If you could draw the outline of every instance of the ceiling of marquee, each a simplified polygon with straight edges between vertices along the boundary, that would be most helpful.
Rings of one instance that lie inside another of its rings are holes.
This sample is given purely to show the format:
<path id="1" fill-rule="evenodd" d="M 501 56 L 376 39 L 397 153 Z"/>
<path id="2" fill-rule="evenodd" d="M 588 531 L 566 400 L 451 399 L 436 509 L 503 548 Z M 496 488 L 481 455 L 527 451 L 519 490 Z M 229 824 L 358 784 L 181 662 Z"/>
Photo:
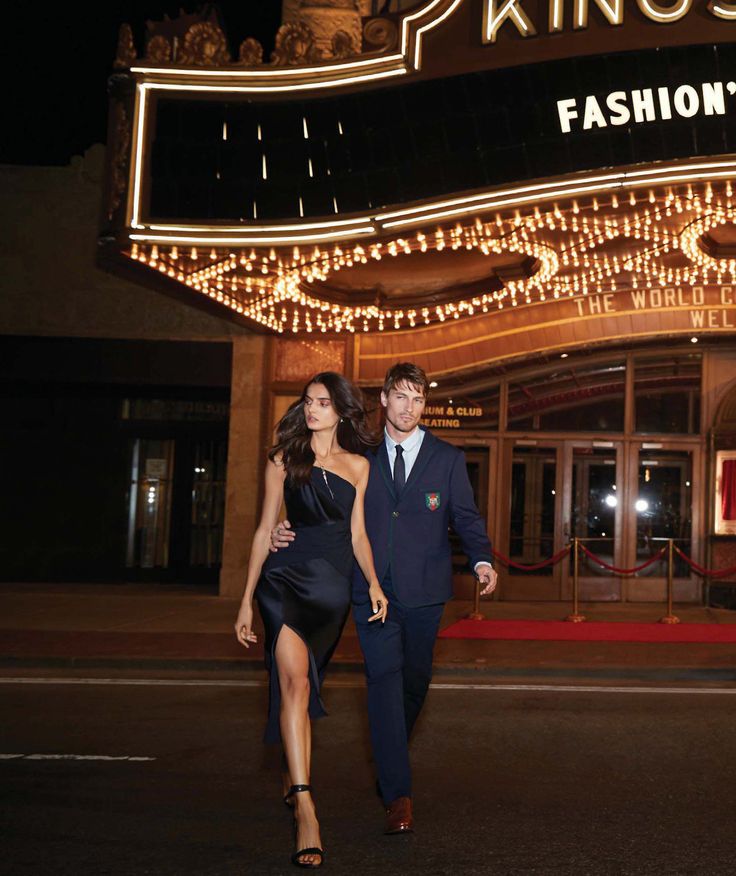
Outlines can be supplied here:
<path id="1" fill-rule="evenodd" d="M 311 292 L 333 300 L 397 306 L 415 306 L 453 299 L 460 293 L 464 295 L 503 289 L 504 279 L 530 277 L 536 269 L 534 260 L 522 254 L 514 253 L 492 253 L 485 255 L 477 249 L 460 248 L 456 250 L 448 249 L 438 252 L 432 249 L 425 252 L 414 250 L 408 254 L 401 249 L 389 264 L 372 260 L 333 273 L 326 281 L 310 283 Z"/>

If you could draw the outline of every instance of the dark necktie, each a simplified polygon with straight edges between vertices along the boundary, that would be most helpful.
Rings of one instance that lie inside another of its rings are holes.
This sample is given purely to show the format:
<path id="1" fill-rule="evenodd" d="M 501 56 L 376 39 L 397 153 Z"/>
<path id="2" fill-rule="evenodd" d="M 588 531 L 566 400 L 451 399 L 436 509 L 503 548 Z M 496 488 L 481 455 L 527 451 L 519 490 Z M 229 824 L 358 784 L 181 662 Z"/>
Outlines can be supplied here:
<path id="1" fill-rule="evenodd" d="M 405 462 L 403 456 L 403 449 L 400 445 L 396 445 L 396 457 L 394 465 L 394 484 L 397 495 L 401 493 L 405 484 L 406 479 L 405 468 Z"/>

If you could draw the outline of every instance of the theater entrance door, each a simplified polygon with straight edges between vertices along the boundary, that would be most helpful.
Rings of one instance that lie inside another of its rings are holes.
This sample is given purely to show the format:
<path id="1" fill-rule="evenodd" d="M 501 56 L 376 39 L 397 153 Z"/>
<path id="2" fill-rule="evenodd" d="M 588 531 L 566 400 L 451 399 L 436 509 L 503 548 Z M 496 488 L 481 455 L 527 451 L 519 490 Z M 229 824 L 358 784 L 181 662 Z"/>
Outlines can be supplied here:
<path id="1" fill-rule="evenodd" d="M 504 482 L 501 495 L 509 497 L 507 519 L 502 524 L 501 550 L 511 562 L 498 564 L 502 575 L 499 597 L 503 599 L 556 601 L 570 599 L 572 566 L 568 555 L 560 557 L 575 536 L 583 540 L 588 550 L 609 566 L 620 566 L 623 551 L 621 516 L 624 505 L 623 442 L 578 440 L 529 440 L 511 439 L 505 448 Z M 611 571 L 584 556 L 580 563 L 581 599 L 600 601 L 617 601 L 621 599 L 621 580 Z"/>

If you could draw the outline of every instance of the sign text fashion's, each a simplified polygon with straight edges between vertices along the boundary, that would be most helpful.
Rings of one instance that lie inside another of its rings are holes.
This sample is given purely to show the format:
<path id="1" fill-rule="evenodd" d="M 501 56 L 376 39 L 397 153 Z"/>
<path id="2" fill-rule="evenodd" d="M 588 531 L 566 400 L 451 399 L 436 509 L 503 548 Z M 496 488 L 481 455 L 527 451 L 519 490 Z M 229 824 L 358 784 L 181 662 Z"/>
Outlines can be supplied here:
<path id="1" fill-rule="evenodd" d="M 628 91 L 618 90 L 603 96 L 589 95 L 583 98 L 567 98 L 556 101 L 560 128 L 563 133 L 569 133 L 574 129 L 590 130 L 616 126 L 624 126 L 671 119 L 675 117 L 690 118 L 698 114 L 709 116 L 726 114 L 728 110 L 728 98 L 736 93 L 736 81 L 703 82 L 696 86 L 684 84 L 674 88 L 666 86 L 642 88 Z"/>

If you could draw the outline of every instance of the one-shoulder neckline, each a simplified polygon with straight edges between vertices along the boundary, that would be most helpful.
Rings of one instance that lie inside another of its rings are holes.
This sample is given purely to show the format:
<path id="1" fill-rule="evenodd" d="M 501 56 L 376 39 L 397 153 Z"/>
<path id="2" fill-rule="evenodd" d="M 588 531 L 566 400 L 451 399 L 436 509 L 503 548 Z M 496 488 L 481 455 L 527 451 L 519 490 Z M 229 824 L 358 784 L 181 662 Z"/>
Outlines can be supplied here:
<path id="1" fill-rule="evenodd" d="M 329 474 L 334 476 L 348 484 L 353 490 L 357 490 L 355 486 L 352 482 L 335 472 L 329 469 L 327 469 L 315 463 L 313 466 L 313 471 L 318 469 Z"/>

